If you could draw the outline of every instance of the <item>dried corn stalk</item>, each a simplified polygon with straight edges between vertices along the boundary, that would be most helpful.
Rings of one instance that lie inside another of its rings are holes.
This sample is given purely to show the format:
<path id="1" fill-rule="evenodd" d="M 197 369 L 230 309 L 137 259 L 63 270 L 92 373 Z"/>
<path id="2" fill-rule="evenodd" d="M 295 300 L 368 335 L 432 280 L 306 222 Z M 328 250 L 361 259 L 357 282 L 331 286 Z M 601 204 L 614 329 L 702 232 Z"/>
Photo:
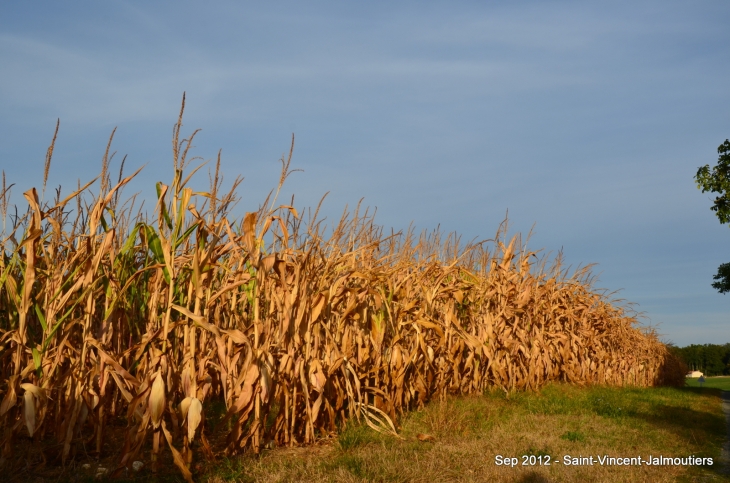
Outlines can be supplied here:
<path id="1" fill-rule="evenodd" d="M 104 157 L 99 193 L 91 193 L 90 183 L 64 198 L 43 203 L 34 189 L 24 193 L 29 209 L 2 239 L 0 258 L 0 417 L 3 462 L 10 462 L 14 438 L 24 430 L 37 441 L 51 437 L 61 442 L 61 458 L 68 459 L 78 441 L 93 439 L 101 452 L 108 420 L 125 416 L 129 422 L 118 473 L 150 443 L 156 459 L 163 438 L 183 476 L 190 481 L 194 439 L 208 449 L 205 420 L 210 401 L 224 401 L 229 428 L 227 452 L 258 451 L 265 445 L 298 445 L 335 431 L 338 424 L 354 417 L 381 431 L 396 433 L 395 420 L 400 413 L 447 394 L 479 393 L 489 387 L 535 390 L 550 380 L 584 384 L 635 385 L 682 384 L 684 369 L 651 330 L 641 329 L 629 309 L 593 289 L 588 268 L 568 276 L 557 259 L 551 267 L 540 261 L 515 238 L 507 240 L 502 226 L 494 244 L 461 245 L 457 236 L 406 233 L 386 236 L 367 211 L 346 213 L 327 238 L 315 215 L 305 222 L 291 205 L 277 205 L 278 188 L 257 212 L 247 213 L 240 224 L 228 212 L 236 200 L 237 179 L 229 193 L 221 193 L 218 166 L 207 193 L 189 189 L 188 152 L 194 135 L 180 141 L 182 109 L 173 138 L 174 175 L 171 185 L 157 184 L 158 201 L 152 219 L 132 211 L 131 204 L 119 203 L 120 194 L 133 175 L 111 183 L 108 150 Z M 290 171 L 291 151 L 282 161 L 280 188 Z"/>

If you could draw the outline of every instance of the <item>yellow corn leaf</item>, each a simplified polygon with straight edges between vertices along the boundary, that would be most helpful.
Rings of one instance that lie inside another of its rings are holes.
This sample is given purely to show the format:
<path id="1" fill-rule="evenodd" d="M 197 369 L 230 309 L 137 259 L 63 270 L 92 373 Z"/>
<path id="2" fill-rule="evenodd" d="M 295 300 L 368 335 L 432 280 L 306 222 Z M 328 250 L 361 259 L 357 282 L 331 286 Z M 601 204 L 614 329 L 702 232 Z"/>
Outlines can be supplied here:
<path id="1" fill-rule="evenodd" d="M 323 402 L 323 398 L 324 394 L 320 393 L 318 397 L 315 401 L 312 406 L 311 415 L 311 422 L 313 425 L 316 421 Z"/>
<path id="2" fill-rule="evenodd" d="M 276 256 L 272 254 L 265 257 L 261 260 L 261 263 L 265 272 L 267 272 L 271 271 L 273 267 L 276 260 Z"/>
<path id="3" fill-rule="evenodd" d="M 179 468 L 183 475 L 185 479 L 188 483 L 194 483 L 193 481 L 192 474 L 188 468 L 182 456 L 178 450 L 173 446 L 172 441 L 172 437 L 170 433 L 167 429 L 164 421 L 162 421 L 162 430 L 164 434 L 166 440 L 172 452 L 175 465 Z"/>
<path id="4" fill-rule="evenodd" d="M 234 343 L 243 345 L 249 342 L 248 338 L 241 331 L 237 329 L 231 330 L 221 330 L 221 332 L 227 334 Z"/>
<path id="5" fill-rule="evenodd" d="M 244 284 L 248 283 L 251 278 L 250 274 L 242 274 L 241 279 L 224 287 L 216 292 L 211 297 L 206 304 L 208 307 L 212 307 L 217 299 L 226 293 Z"/>
<path id="6" fill-rule="evenodd" d="M 0 418 L 11 409 L 17 402 L 16 383 L 19 375 L 11 375 L 8 380 L 8 390 L 5 395 L 0 406 Z"/>
<path id="7" fill-rule="evenodd" d="M 318 392 L 322 392 L 323 389 L 326 382 L 326 376 L 322 370 L 321 365 L 319 361 L 315 359 L 310 365 L 309 375 L 309 379 L 311 384 Z"/>
<path id="8" fill-rule="evenodd" d="M 259 376 L 260 372 L 258 365 L 252 363 L 246 374 L 244 381 L 243 386 L 235 405 L 231 410 L 233 412 L 239 412 L 250 403 L 254 392 L 253 387 Z"/>
<path id="9" fill-rule="evenodd" d="M 317 301 L 313 304 L 312 308 L 311 321 L 312 323 L 316 322 L 320 315 L 324 307 L 326 302 L 326 298 L 323 293 L 318 295 Z"/>
<path id="10" fill-rule="evenodd" d="M 271 392 L 272 383 L 272 379 L 270 373 L 270 366 L 268 361 L 265 361 L 260 364 L 261 378 L 261 397 L 264 402 L 268 402 L 269 397 Z"/>
<path id="11" fill-rule="evenodd" d="M 437 324 L 426 320 L 421 318 L 420 318 L 415 321 L 415 323 L 422 326 L 426 328 L 430 328 L 437 332 L 442 339 L 444 337 L 444 333 L 442 328 Z"/>
<path id="12" fill-rule="evenodd" d="M 24 383 L 19 386 L 27 392 L 31 392 L 39 401 L 44 402 L 46 397 L 45 390 L 32 384 L 28 383 Z"/>
<path id="13" fill-rule="evenodd" d="M 256 213 L 246 213 L 243 224 L 244 238 L 244 243 L 247 250 L 249 254 L 253 254 L 256 248 L 256 236 L 255 232 L 256 218 Z"/>

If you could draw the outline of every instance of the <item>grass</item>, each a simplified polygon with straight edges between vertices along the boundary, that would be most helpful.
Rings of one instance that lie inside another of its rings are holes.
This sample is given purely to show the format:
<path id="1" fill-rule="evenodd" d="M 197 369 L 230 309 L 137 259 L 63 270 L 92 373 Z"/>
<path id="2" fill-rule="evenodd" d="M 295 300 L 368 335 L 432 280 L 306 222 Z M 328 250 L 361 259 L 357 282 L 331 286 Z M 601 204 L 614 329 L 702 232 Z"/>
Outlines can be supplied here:
<path id="1" fill-rule="evenodd" d="M 717 377 L 706 377 L 704 382 L 701 387 L 698 381 L 699 378 L 686 378 L 686 385 L 689 387 L 695 387 L 712 388 L 730 391 L 730 376 L 719 376 Z"/>
<path id="2" fill-rule="evenodd" d="M 287 448 L 264 452 L 260 457 L 246 456 L 238 458 L 235 475 L 229 469 L 230 459 L 221 466 L 211 465 L 199 476 L 199 481 L 218 483 L 225 481 L 268 482 L 320 481 L 325 482 L 433 482 L 450 481 L 585 482 L 655 481 L 659 482 L 730 481 L 719 460 L 721 446 L 726 435 L 725 419 L 721 407 L 720 391 L 715 389 L 675 388 L 634 388 L 580 387 L 563 384 L 550 384 L 537 393 L 528 392 L 518 393 L 490 392 L 482 396 L 449 397 L 444 401 L 434 401 L 421 410 L 406 415 L 400 422 L 402 440 L 375 432 L 364 426 L 351 425 L 339 433 L 337 437 L 310 448 Z M 604 456 L 646 458 L 650 456 L 713 458 L 713 466 L 600 466 L 565 466 L 563 459 L 566 455 L 573 457 Z M 497 455 L 516 459 L 517 467 L 496 465 Z M 532 460 L 536 465 L 523 467 L 522 462 Z M 551 461 L 549 466 L 537 463 Z"/>

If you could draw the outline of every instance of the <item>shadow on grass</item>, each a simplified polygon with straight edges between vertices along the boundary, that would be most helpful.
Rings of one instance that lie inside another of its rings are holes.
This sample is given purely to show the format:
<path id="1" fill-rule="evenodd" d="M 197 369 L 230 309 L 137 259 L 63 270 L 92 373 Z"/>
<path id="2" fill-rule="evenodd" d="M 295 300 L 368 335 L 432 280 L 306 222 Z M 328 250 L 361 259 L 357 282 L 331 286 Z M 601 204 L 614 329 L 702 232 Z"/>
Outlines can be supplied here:
<path id="1" fill-rule="evenodd" d="M 708 397 L 721 397 L 722 390 L 717 388 L 705 387 L 701 387 L 685 386 L 677 389 L 682 392 L 690 393 Z"/>
<path id="2" fill-rule="evenodd" d="M 715 448 L 721 448 L 728 435 L 728 430 L 724 414 L 715 414 L 678 405 L 662 404 L 654 404 L 650 412 L 638 411 L 632 413 L 629 418 L 642 420 L 654 426 L 665 428 L 684 440 L 693 442 L 700 447 L 709 445 Z M 719 403 L 722 401 L 722 391 L 718 389 L 687 387 L 675 389 L 681 393 L 688 393 L 715 400 Z M 725 469 L 717 454 L 701 451 L 693 455 L 697 457 L 712 457 L 714 463 L 711 467 L 706 465 L 705 469 L 720 476 L 726 477 Z M 691 456 L 689 455 L 676 455 L 680 456 Z"/>
<path id="3" fill-rule="evenodd" d="M 543 475 L 533 471 L 524 475 L 515 482 L 518 483 L 549 483 L 550 480 Z"/>
<path id="4" fill-rule="evenodd" d="M 623 388 L 597 386 L 579 390 L 573 387 L 558 385 L 547 385 L 537 394 L 526 393 L 516 394 L 510 398 L 515 405 L 525 408 L 531 413 L 550 415 L 594 415 L 615 420 L 629 427 L 642 421 L 650 426 L 668 431 L 681 440 L 689 443 L 696 452 L 685 455 L 664 455 L 682 457 L 713 457 L 714 465 L 703 467 L 705 471 L 726 477 L 724 464 L 719 459 L 719 451 L 728 436 L 725 414 L 709 408 L 716 408 L 722 401 L 721 389 L 695 387 Z M 571 441 L 579 441 L 582 435 L 576 432 L 566 432 L 560 438 Z"/>

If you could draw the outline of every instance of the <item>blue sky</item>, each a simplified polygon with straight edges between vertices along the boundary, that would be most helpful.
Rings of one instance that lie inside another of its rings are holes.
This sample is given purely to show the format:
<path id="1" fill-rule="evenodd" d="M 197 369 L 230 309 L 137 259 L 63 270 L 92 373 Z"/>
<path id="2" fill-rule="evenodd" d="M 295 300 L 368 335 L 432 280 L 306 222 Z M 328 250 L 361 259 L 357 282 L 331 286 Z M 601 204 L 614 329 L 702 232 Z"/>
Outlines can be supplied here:
<path id="1" fill-rule="evenodd" d="M 568 264 L 597 263 L 598 284 L 635 303 L 666 340 L 678 344 L 730 342 L 730 296 L 719 295 L 710 285 L 719 264 L 730 261 L 730 231 L 713 216 L 710 197 L 697 189 L 692 178 L 700 165 L 717 163 L 717 146 L 730 136 L 730 3 L 724 0 L 696 2 L 665 0 L 633 2 L 425 2 L 140 2 L 2 2 L 0 12 L 0 167 L 15 186 L 12 200 L 20 204 L 24 190 L 42 184 L 43 159 L 58 117 L 62 120 L 48 185 L 70 192 L 78 180 L 96 177 L 110 131 L 116 126 L 114 164 L 127 154 L 126 171 L 147 164 L 132 188 L 150 199 L 156 180 L 171 180 L 170 137 L 183 91 L 188 92 L 184 132 L 200 128 L 194 154 L 210 160 L 222 149 L 222 166 L 229 182 L 238 174 L 244 175 L 237 212 L 253 211 L 278 180 L 278 160 L 297 135 L 292 167 L 305 170 L 292 176 L 286 188 L 296 194 L 296 206 L 313 206 L 329 191 L 323 210 L 330 220 L 338 218 L 346 204 L 377 207 L 377 221 L 387 227 L 457 231 L 464 240 L 493 237 L 508 209 L 512 233 L 534 231 L 529 247 L 554 253 L 562 248 Z"/>

